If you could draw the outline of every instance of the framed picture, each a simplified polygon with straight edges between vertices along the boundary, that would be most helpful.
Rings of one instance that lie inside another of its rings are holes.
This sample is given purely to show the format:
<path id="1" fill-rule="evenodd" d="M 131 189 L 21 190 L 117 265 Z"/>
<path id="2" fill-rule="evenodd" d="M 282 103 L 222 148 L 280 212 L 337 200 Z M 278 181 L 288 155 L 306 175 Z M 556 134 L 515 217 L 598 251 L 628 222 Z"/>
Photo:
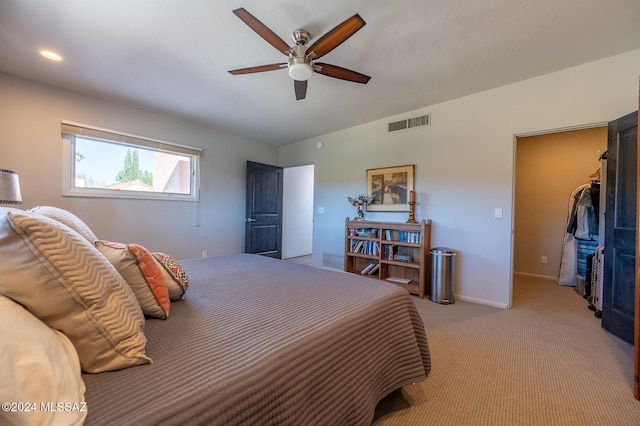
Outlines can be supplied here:
<path id="1" fill-rule="evenodd" d="M 366 207 L 367 211 L 391 211 L 402 212 L 410 210 L 409 203 L 410 191 L 414 191 L 414 164 L 409 165 L 399 166 L 385 168 L 369 169 L 366 172 L 367 196 L 375 200 Z"/>

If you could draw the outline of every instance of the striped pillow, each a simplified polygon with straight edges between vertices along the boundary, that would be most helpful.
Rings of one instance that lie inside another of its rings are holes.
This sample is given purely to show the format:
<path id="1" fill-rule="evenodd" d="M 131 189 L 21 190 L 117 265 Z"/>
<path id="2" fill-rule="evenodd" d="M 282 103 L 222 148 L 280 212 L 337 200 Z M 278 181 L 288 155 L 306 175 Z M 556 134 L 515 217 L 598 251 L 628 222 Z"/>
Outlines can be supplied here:
<path id="1" fill-rule="evenodd" d="M 83 371 L 93 373 L 119 369 L 151 362 L 145 352 L 144 316 L 133 292 L 121 276 L 90 242 L 69 227 L 56 221 L 40 215 L 15 209 L 0 209 L 0 293 L 24 306 L 34 315 L 52 328 L 59 330 L 69 338 L 77 351 Z"/>
<path id="2" fill-rule="evenodd" d="M 61 208 L 50 206 L 36 206 L 28 211 L 39 214 L 55 220 L 66 225 L 80 234 L 90 242 L 93 243 L 98 239 L 91 229 L 80 219 L 75 215 Z"/>

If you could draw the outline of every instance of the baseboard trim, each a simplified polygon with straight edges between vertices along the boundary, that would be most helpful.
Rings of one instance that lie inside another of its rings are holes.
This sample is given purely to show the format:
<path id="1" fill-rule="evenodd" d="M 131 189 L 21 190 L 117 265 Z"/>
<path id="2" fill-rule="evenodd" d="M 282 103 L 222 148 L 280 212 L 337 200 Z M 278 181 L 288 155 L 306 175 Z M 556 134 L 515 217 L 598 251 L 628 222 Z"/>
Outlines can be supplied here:
<path id="1" fill-rule="evenodd" d="M 514 271 L 513 273 L 514 275 L 527 276 L 542 279 L 554 281 L 557 281 L 558 277 L 556 276 L 552 276 L 536 274 L 527 273 Z"/>
<path id="2" fill-rule="evenodd" d="M 497 302 L 489 300 L 482 299 L 463 296 L 459 295 L 454 295 L 455 299 L 458 300 L 489 306 L 504 309 L 509 309 L 509 308 L 508 304 L 497 303 Z"/>

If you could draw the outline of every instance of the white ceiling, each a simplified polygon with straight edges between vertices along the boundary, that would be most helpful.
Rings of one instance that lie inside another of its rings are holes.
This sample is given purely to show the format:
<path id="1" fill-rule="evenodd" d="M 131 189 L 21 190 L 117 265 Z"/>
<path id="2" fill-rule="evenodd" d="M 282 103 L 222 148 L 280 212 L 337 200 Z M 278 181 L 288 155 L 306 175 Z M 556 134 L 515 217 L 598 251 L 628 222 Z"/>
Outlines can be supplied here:
<path id="1" fill-rule="evenodd" d="M 280 145 L 365 123 L 624 52 L 640 48 L 640 0 L 243 0 L 0 0 L 0 71 L 84 93 L 174 113 L 250 139 Z M 231 12 L 242 6 L 289 43 L 291 31 L 301 27 L 311 32 L 313 41 L 356 12 L 368 23 L 347 41 L 321 59 L 325 62 L 348 68 L 373 77 L 366 86 L 316 74 L 310 79 L 306 100 L 295 101 L 293 83 L 285 70 L 233 76 L 227 70 L 286 61 L 286 57 L 269 45 Z M 48 63 L 36 53 L 42 47 L 56 49 L 65 59 L 60 63 Z"/>

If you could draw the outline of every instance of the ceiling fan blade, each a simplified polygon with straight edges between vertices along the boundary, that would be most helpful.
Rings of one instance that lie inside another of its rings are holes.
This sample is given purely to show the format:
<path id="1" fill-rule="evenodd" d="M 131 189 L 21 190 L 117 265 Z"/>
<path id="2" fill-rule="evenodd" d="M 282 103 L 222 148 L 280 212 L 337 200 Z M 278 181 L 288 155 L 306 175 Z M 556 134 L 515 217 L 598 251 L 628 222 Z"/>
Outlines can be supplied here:
<path id="1" fill-rule="evenodd" d="M 288 55 L 290 47 L 289 45 L 263 23 L 243 8 L 239 8 L 232 11 L 237 16 L 247 25 L 266 41 L 283 54 Z"/>
<path id="2" fill-rule="evenodd" d="M 314 52 L 315 54 L 314 59 L 320 58 L 344 42 L 356 32 L 363 27 L 366 23 L 357 13 L 331 30 L 316 41 L 308 48 L 307 52 Z"/>
<path id="3" fill-rule="evenodd" d="M 314 63 L 314 71 L 320 74 L 339 79 L 365 84 L 369 81 L 371 77 L 365 75 L 348 69 L 333 65 L 324 63 Z"/>
<path id="4" fill-rule="evenodd" d="M 283 69 L 287 67 L 287 63 L 279 63 L 277 64 L 272 64 L 245 68 L 232 70 L 228 71 L 230 73 L 234 75 L 238 75 L 245 74 L 262 72 Z"/>
<path id="5" fill-rule="evenodd" d="M 307 90 L 308 81 L 304 81 L 294 80 L 294 87 L 296 96 L 296 100 L 300 100 L 305 99 Z"/>

